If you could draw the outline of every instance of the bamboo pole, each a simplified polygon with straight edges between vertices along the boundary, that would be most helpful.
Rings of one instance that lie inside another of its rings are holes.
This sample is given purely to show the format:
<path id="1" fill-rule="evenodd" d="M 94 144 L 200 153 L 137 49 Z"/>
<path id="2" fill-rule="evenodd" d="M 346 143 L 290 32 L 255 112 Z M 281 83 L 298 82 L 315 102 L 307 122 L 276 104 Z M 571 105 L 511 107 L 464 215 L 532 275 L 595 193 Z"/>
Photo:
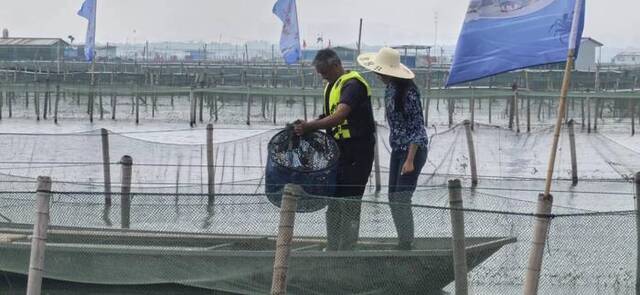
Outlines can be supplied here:
<path id="1" fill-rule="evenodd" d="M 10 92 L 10 97 L 8 92 L 7 95 L 8 114 L 9 118 L 12 118 L 13 110 L 12 112 L 12 107 L 13 101 L 15 98 L 15 92 L 11 91 L 13 92 Z"/>
<path id="2" fill-rule="evenodd" d="M 637 241 L 636 250 L 636 261 L 637 259 L 636 266 L 637 266 L 636 271 L 636 283 L 635 288 L 636 294 L 640 294 L 640 208 L 639 204 L 640 194 L 640 172 L 635 174 L 635 205 L 636 213 L 636 243 Z"/>
<path id="3" fill-rule="evenodd" d="M 590 98 L 591 97 L 587 96 L 587 132 L 590 133 L 591 133 L 591 105 Z"/>
<path id="4" fill-rule="evenodd" d="M 597 98 L 595 103 L 595 107 L 593 121 L 593 131 L 595 132 L 597 131 L 597 127 L 599 114 L 600 103 L 601 99 L 599 98 Z"/>
<path id="5" fill-rule="evenodd" d="M 111 200 L 112 191 L 111 188 L 110 162 L 110 156 L 109 141 L 108 130 L 102 127 L 101 132 L 102 153 L 103 165 L 104 188 L 105 196 L 105 206 L 111 206 L 112 201 Z"/>
<path id="6" fill-rule="evenodd" d="M 99 106 L 100 116 L 100 120 L 103 120 L 104 118 L 104 111 L 103 100 L 103 96 L 101 92 L 99 95 Z"/>
<path id="7" fill-rule="evenodd" d="M 208 175 L 207 173 L 208 179 L 208 208 L 212 208 L 215 202 L 215 186 L 214 188 L 215 174 L 214 162 L 213 151 L 213 124 L 208 124 L 206 128 L 207 152 L 207 169 Z"/>
<path id="8" fill-rule="evenodd" d="M 56 86 L 56 93 L 54 111 L 54 123 L 57 124 L 58 122 L 58 114 L 60 95 L 60 86 L 58 83 Z"/>
<path id="9" fill-rule="evenodd" d="M 47 120 L 48 111 L 49 105 L 50 93 L 49 84 L 49 80 L 46 81 L 46 86 L 45 90 L 44 97 L 43 114 L 42 112 L 43 118 L 45 120 Z"/>
<path id="10" fill-rule="evenodd" d="M 189 116 L 190 114 L 189 120 L 190 126 L 193 127 L 195 126 L 195 120 L 196 122 L 194 111 L 194 102 L 195 100 L 194 87 L 191 87 L 189 95 Z"/>
<path id="11" fill-rule="evenodd" d="M 463 202 L 461 194 L 462 187 L 460 179 L 457 179 L 448 181 L 450 213 L 452 230 L 452 238 L 453 260 L 455 284 L 455 295 L 464 295 L 468 294 L 468 286 L 467 267 L 465 243 L 464 216 L 463 207 Z"/>
<path id="12" fill-rule="evenodd" d="M 526 101 L 527 123 L 527 132 L 528 134 L 531 130 L 531 116 L 530 101 L 530 97 L 528 94 L 526 97 Z"/>
<path id="13" fill-rule="evenodd" d="M 514 93 L 513 103 L 514 105 L 513 107 L 515 114 L 516 133 L 520 133 L 520 112 L 519 103 L 518 92 L 517 89 Z"/>
<path id="14" fill-rule="evenodd" d="M 137 93 L 133 96 L 135 96 L 135 121 L 136 125 L 139 124 L 139 103 L 141 98 Z"/>
<path id="15" fill-rule="evenodd" d="M 307 105 L 306 96 L 303 95 L 302 99 L 303 109 L 304 116 L 304 120 L 307 121 L 308 119 Z"/>
<path id="16" fill-rule="evenodd" d="M 121 226 L 124 230 L 130 228 L 130 214 L 131 198 L 130 193 L 131 189 L 132 167 L 133 162 L 131 157 L 127 155 L 122 157 L 120 162 L 122 171 L 121 175 Z"/>
<path id="17" fill-rule="evenodd" d="M 246 99 L 247 97 L 247 111 L 246 120 L 246 124 L 249 125 L 251 124 L 251 109 L 252 99 L 249 90 L 247 90 Z"/>
<path id="18" fill-rule="evenodd" d="M 636 102 L 632 97 L 631 108 L 631 136 L 637 135 L 636 134 Z M 11 110 L 11 108 L 8 109 Z"/>
<path id="19" fill-rule="evenodd" d="M 49 208 L 51 189 L 51 181 L 50 177 L 44 176 L 39 176 L 36 194 L 36 222 L 34 223 L 33 234 L 31 241 L 31 247 L 29 267 L 27 287 L 26 295 L 37 295 L 41 294 L 42 279 L 44 271 L 45 251 L 49 221 Z"/>
<path id="20" fill-rule="evenodd" d="M 293 231 L 295 222 L 295 212 L 297 204 L 297 198 L 302 195 L 302 189 L 299 185 L 287 184 L 284 189 L 280 213 L 280 218 L 278 234 L 276 245 L 271 291 L 271 295 L 282 295 L 286 294 L 287 281 L 288 263 L 293 235 Z"/>
<path id="21" fill-rule="evenodd" d="M 578 184 L 577 157 L 576 154 L 576 144 L 575 139 L 574 124 L 574 120 L 570 120 L 568 123 L 568 129 L 570 144 L 571 161 L 572 173 L 572 185 L 575 186 Z"/>
<path id="22" fill-rule="evenodd" d="M 381 173 L 380 168 L 379 147 L 378 134 L 377 121 L 375 124 L 375 133 L 374 158 L 374 162 L 375 184 L 375 192 L 378 193 L 381 191 Z"/>
<path id="23" fill-rule="evenodd" d="M 112 97 L 111 101 L 112 113 L 112 120 L 115 120 L 116 118 L 117 100 L 117 95 L 113 94 Z"/>
<path id="24" fill-rule="evenodd" d="M 470 166 L 471 171 L 472 185 L 473 187 L 477 186 L 478 182 L 478 177 L 477 173 L 476 160 L 475 150 L 471 128 L 471 123 L 469 120 L 465 120 L 464 123 L 468 149 Z"/>
<path id="25" fill-rule="evenodd" d="M 475 99 L 474 90 L 472 87 L 472 93 L 469 104 L 470 114 L 470 126 L 471 130 L 474 130 L 475 120 Z"/>
<path id="26" fill-rule="evenodd" d="M 39 93 L 37 92 L 35 92 L 34 97 L 34 106 L 36 114 L 37 120 L 38 121 L 40 121 L 40 112 L 39 97 Z"/>
<path id="27" fill-rule="evenodd" d="M 549 160 L 544 193 L 539 197 L 538 208 L 536 222 L 534 228 L 534 239 L 532 243 L 532 249 L 529 258 L 527 270 L 524 285 L 524 295 L 530 295 L 537 294 L 539 285 L 539 279 L 542 263 L 546 238 L 550 220 L 547 216 L 551 211 L 553 199 L 550 193 L 558 144 L 562 125 L 562 120 L 565 113 L 566 102 L 572 71 L 574 65 L 575 49 L 577 40 L 574 38 L 569 46 L 569 50 L 565 69 L 557 115 L 553 141 Z M 572 32 L 571 36 L 577 36 L 576 29 L 580 13 L 574 13 Z M 576 1 L 574 11 L 581 11 L 581 1 Z"/>
<path id="28" fill-rule="evenodd" d="M 199 121 L 202 122 L 203 122 L 203 117 L 204 101 L 204 97 L 205 93 L 203 91 L 199 96 Z"/>
<path id="29" fill-rule="evenodd" d="M 584 130 L 585 126 L 585 108 L 584 106 L 585 100 L 584 96 L 582 99 L 581 97 L 581 130 Z"/>

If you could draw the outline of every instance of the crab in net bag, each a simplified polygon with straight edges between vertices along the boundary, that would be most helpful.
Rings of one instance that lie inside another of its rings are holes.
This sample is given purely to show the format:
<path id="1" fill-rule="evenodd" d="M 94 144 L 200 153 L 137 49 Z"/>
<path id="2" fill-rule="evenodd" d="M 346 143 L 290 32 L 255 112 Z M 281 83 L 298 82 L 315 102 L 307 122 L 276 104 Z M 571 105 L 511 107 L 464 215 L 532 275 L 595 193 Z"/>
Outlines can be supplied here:
<path id="1" fill-rule="evenodd" d="M 332 196 L 335 190 L 339 150 L 335 140 L 323 132 L 317 131 L 300 136 L 296 136 L 291 125 L 273 136 L 268 145 L 268 153 L 265 176 L 265 188 L 267 197 L 271 203 L 279 207 L 281 202 L 283 189 L 286 184 L 298 184 L 304 189 L 304 195 L 299 198 L 297 204 L 296 212 L 312 212 L 320 210 L 327 205 L 326 199 L 317 197 Z"/>

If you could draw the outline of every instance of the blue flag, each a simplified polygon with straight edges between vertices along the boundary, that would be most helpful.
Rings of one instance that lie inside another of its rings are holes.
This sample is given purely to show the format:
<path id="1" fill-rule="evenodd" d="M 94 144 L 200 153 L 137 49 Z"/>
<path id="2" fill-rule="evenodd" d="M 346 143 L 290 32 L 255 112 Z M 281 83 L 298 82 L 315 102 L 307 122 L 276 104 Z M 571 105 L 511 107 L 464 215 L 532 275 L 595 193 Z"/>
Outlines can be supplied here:
<path id="1" fill-rule="evenodd" d="M 85 55 L 87 61 L 91 61 L 94 59 L 95 47 L 96 18 L 96 0 L 85 0 L 81 8 L 77 14 L 82 17 L 86 18 L 88 21 L 88 25 L 86 34 L 84 51 Z"/>
<path id="2" fill-rule="evenodd" d="M 584 0 L 471 0 L 459 38 L 449 77 L 446 86 L 462 83 L 483 78 L 505 72 L 533 66 L 566 61 L 568 50 L 573 48 L 577 54 L 584 24 Z M 579 14 L 574 16 L 575 9 L 579 9 Z"/>
<path id="3" fill-rule="evenodd" d="M 298 24 L 296 3 L 295 0 L 277 0 L 272 10 L 275 15 L 283 21 L 283 26 L 280 41 L 280 49 L 284 59 L 287 64 L 293 64 L 301 59 L 301 54 L 299 30 Z"/>

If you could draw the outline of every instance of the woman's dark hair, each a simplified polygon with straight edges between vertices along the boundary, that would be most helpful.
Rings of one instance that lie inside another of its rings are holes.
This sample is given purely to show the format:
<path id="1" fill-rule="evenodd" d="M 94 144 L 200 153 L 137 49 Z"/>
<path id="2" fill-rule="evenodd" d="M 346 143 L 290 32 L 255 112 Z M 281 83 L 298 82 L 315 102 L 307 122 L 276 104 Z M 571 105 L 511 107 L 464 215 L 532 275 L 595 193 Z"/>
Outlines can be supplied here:
<path id="1" fill-rule="evenodd" d="M 405 98 L 410 90 L 413 88 L 417 91 L 417 87 L 412 79 L 406 79 L 391 77 L 390 82 L 395 89 L 395 93 L 393 97 L 394 105 L 394 109 L 398 112 L 405 114 Z"/>

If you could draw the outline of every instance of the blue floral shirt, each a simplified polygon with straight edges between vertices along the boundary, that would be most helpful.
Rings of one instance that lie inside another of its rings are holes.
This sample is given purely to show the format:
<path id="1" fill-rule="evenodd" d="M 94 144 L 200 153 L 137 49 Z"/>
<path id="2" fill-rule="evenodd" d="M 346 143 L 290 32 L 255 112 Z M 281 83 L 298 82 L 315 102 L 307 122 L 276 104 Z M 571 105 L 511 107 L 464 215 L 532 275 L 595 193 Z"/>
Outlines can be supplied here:
<path id="1" fill-rule="evenodd" d="M 396 90 L 393 85 L 388 84 L 385 91 L 385 114 L 390 130 L 389 142 L 393 150 L 407 150 L 410 144 L 415 144 L 422 148 L 426 148 L 428 143 L 428 137 L 424 125 L 424 121 L 421 102 L 421 98 L 419 92 L 413 86 L 408 90 L 404 102 L 404 112 L 395 109 L 395 103 L 393 98 Z"/>

